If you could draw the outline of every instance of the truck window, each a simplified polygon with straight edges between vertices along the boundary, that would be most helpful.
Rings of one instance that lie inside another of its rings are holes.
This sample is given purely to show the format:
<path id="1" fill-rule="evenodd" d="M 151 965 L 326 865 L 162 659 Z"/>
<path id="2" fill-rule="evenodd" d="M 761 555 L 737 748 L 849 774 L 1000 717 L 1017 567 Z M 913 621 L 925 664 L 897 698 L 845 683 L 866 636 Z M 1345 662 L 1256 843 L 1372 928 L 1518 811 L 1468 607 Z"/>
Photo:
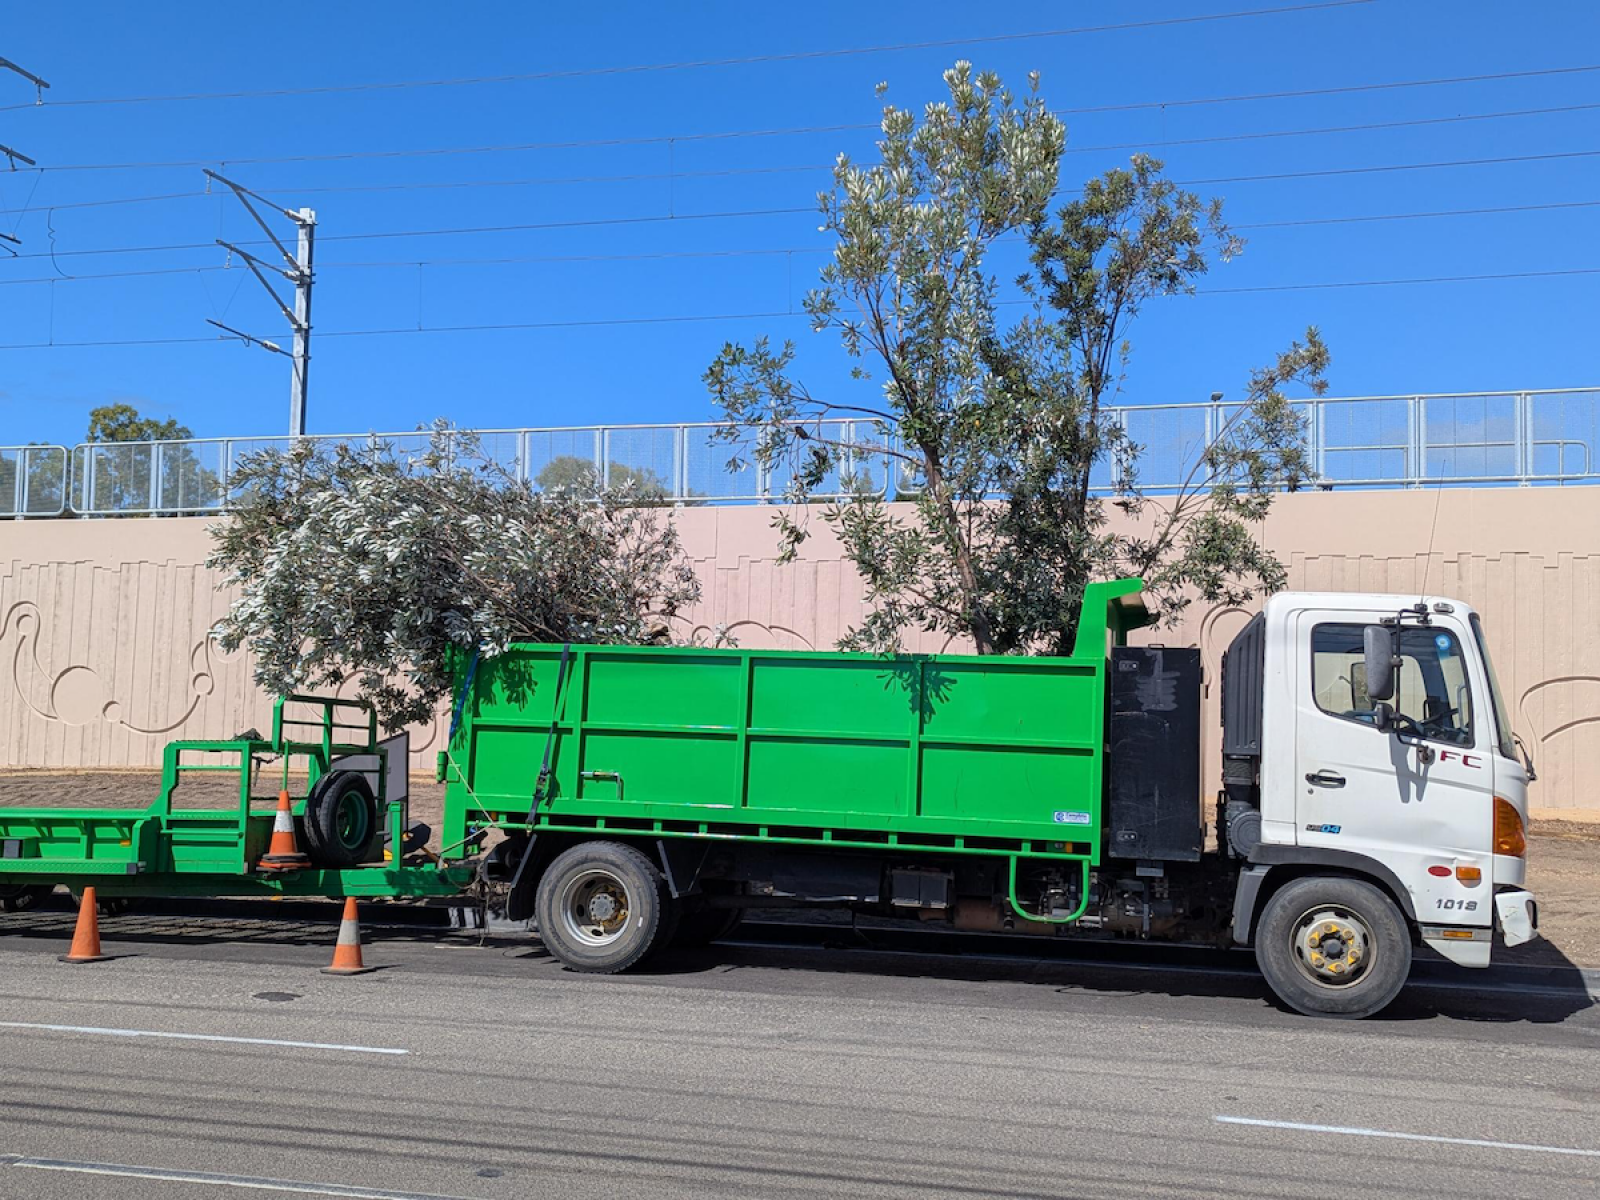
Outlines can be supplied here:
<path id="1" fill-rule="evenodd" d="M 1512 734 L 1512 728 L 1486 641 L 1481 621 L 1477 614 L 1470 615 L 1470 623 L 1486 670 L 1495 725 L 1494 735 L 1499 753 L 1509 759 L 1516 761 L 1516 750 Z"/>
<path id="2" fill-rule="evenodd" d="M 1400 665 L 1393 707 L 1426 738 L 1461 745 L 1473 745 L 1470 685 L 1459 640 L 1444 629 L 1411 627 L 1402 629 L 1399 640 Z M 1312 632 L 1313 692 L 1318 708 L 1338 717 L 1372 724 L 1375 707 L 1366 691 L 1361 623 L 1318 624 Z"/>

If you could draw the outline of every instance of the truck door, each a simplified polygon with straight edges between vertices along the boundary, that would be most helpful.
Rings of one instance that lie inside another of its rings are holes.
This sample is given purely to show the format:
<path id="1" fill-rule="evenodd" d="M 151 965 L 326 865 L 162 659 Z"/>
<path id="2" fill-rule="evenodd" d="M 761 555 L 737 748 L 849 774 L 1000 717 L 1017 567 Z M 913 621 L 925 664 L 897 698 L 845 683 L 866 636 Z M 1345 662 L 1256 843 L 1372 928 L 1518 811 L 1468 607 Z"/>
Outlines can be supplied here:
<path id="1" fill-rule="evenodd" d="M 1479 712 L 1473 697 L 1487 694 L 1473 676 L 1480 668 L 1468 649 L 1473 644 L 1469 630 L 1449 616 L 1436 616 L 1430 625 L 1406 625 L 1400 631 L 1394 726 L 1379 731 L 1365 685 L 1362 629 L 1381 615 L 1309 609 L 1298 614 L 1296 629 L 1296 811 L 1298 844 L 1358 853 L 1385 865 L 1411 894 L 1419 924 L 1487 926 L 1492 925 L 1493 723 L 1487 711 Z"/>

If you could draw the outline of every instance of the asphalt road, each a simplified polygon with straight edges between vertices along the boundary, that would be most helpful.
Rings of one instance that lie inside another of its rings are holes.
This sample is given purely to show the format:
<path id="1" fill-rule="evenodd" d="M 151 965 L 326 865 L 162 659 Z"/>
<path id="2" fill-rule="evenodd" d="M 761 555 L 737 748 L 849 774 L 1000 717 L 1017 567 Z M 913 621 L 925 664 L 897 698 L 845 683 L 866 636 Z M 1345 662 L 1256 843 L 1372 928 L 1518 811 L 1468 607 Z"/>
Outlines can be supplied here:
<path id="1" fill-rule="evenodd" d="M 268 1195 L 539 1197 L 787 1196 L 1048 1197 L 1250 1196 L 1595 1197 L 1600 1190 L 1600 1012 L 1585 987 L 1521 975 L 1480 990 L 1473 975 L 1450 974 L 1409 990 L 1385 1018 L 1358 1024 L 1314 1021 L 1278 1010 L 1250 974 L 1222 959 L 1053 962 L 747 943 L 697 953 L 648 974 L 602 980 L 565 973 L 529 941 L 391 928 L 369 930 L 367 961 L 386 969 L 353 979 L 322 976 L 333 934 L 328 923 L 128 916 L 105 922 L 108 963 L 62 966 L 67 913 L 0 923 L 0 1198 L 93 1200 Z"/>

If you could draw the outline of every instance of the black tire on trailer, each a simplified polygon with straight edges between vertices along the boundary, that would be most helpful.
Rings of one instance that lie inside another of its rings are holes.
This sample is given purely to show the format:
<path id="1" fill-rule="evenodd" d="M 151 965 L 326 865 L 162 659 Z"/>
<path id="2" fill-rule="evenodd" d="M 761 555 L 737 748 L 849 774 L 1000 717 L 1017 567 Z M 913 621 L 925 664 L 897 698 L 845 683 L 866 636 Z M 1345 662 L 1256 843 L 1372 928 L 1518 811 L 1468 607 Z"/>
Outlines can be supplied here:
<path id="1" fill-rule="evenodd" d="M 1373 884 L 1357 878 L 1331 876 L 1294 879 L 1272 895 L 1263 911 L 1254 939 L 1257 963 L 1273 993 L 1289 1007 L 1305 1015 L 1358 1019 L 1378 1013 L 1392 1002 L 1406 982 L 1412 961 L 1412 943 L 1406 919 L 1390 896 Z"/>
<path id="2" fill-rule="evenodd" d="M 541 941 L 560 962 L 577 971 L 607 974 L 624 971 L 642 962 L 652 950 L 670 940 L 676 924 L 678 906 L 669 895 L 661 873 L 648 857 L 631 846 L 611 841 L 585 841 L 562 852 L 547 866 L 540 879 L 534 905 Z"/>
<path id="3" fill-rule="evenodd" d="M 42 905 L 54 892 L 54 886 L 46 884 L 21 884 L 7 883 L 0 885 L 0 912 L 9 913 L 27 911 Z"/>
<path id="4" fill-rule="evenodd" d="M 316 866 L 328 868 L 352 867 L 366 861 L 377 827 L 377 806 L 371 789 L 362 773 L 339 770 L 322 775 L 308 796 L 302 822 L 307 844 L 304 850 Z"/>
<path id="5" fill-rule="evenodd" d="M 705 907 L 694 907 L 683 910 L 673 941 L 674 947 L 691 948 L 707 946 L 728 936 L 740 925 L 746 914 L 745 908 Z"/>

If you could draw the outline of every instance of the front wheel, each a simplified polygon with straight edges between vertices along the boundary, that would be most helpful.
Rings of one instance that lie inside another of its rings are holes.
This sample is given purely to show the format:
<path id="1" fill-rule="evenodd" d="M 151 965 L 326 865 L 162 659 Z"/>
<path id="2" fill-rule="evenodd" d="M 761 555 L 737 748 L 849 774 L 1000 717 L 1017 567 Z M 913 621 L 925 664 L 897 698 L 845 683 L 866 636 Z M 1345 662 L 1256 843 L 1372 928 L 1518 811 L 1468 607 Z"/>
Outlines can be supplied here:
<path id="1" fill-rule="evenodd" d="M 1405 984 L 1411 965 L 1412 945 L 1405 919 L 1389 896 L 1369 882 L 1346 877 L 1312 877 L 1293 880 L 1271 896 L 1263 912 L 1254 940 L 1258 966 L 1275 996 L 1300 1013 L 1360 1020 L 1386 1008 Z"/>
<path id="2" fill-rule="evenodd" d="M 540 937 L 552 954 L 569 968 L 590 973 L 618 973 L 638 964 L 659 944 L 664 945 L 672 936 L 678 911 L 655 864 L 640 851 L 621 843 L 591 840 L 572 847 L 555 857 L 540 879 L 534 906 Z"/>

